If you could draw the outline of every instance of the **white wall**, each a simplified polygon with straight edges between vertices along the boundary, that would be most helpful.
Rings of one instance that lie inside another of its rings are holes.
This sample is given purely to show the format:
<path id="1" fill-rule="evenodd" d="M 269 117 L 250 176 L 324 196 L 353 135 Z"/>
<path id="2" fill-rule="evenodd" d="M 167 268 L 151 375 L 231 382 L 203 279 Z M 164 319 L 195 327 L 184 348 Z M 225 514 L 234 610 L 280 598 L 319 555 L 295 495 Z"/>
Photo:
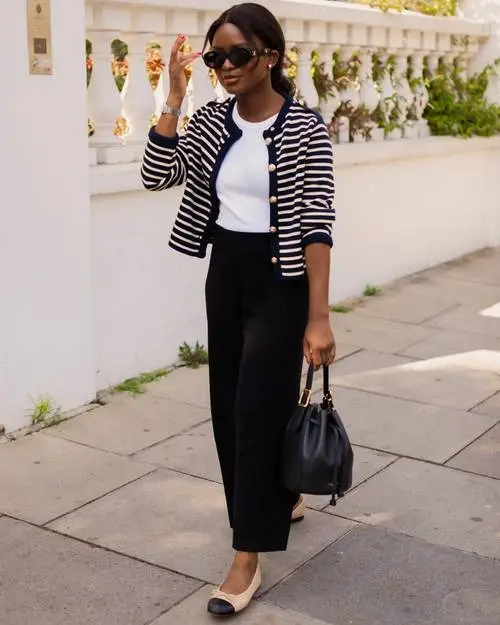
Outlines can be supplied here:
<path id="1" fill-rule="evenodd" d="M 100 390 L 134 375 L 170 364 L 177 359 L 178 347 L 185 340 L 190 343 L 206 340 L 204 313 L 204 279 L 208 262 L 178 254 L 167 246 L 171 228 L 182 193 L 178 189 L 160 193 L 136 192 L 93 196 L 92 201 L 92 261 L 97 369 L 97 383 Z"/>
<path id="2" fill-rule="evenodd" d="M 360 294 L 367 283 L 381 284 L 452 259 L 472 251 L 488 246 L 500 245 L 500 141 L 496 139 L 459 140 L 448 138 L 432 138 L 427 141 L 428 151 L 421 139 L 411 143 L 422 149 L 410 151 L 404 141 L 388 145 L 394 152 L 385 160 L 380 160 L 376 144 L 366 145 L 362 163 L 354 167 L 341 153 L 337 170 L 337 206 L 338 216 L 333 265 L 332 298 L 338 300 Z M 441 149 L 432 150 L 433 144 Z M 373 156 L 368 152 L 373 147 Z"/>
<path id="3" fill-rule="evenodd" d="M 360 294 L 367 283 L 380 284 L 489 245 L 500 245 L 500 139 L 463 140 L 431 138 L 423 140 L 375 143 L 360 145 L 336 146 L 337 221 L 332 278 L 332 302 Z M 142 371 L 146 371 L 176 361 L 178 345 L 184 341 L 205 340 L 204 285 L 207 263 L 178 254 L 167 247 L 170 230 L 181 196 L 180 189 L 156 193 L 141 192 L 111 193 L 114 188 L 139 186 L 138 169 L 119 167 L 93 168 L 91 201 L 93 281 L 97 354 L 98 386 L 102 388 Z"/>
<path id="4" fill-rule="evenodd" d="M 89 209 L 84 62 L 84 19 L 83 0 L 52 0 L 53 43 L 55 75 L 51 77 L 28 76 L 26 5 L 25 0 L 9 3 L 8 18 L 0 20 L 0 55 L 5 64 L 2 79 L 0 105 L 0 143 L 2 156 L 0 170 L 0 423 L 12 430 L 29 422 L 30 394 L 35 400 L 41 395 L 51 396 L 64 410 L 75 407 L 95 397 L 89 250 Z"/>

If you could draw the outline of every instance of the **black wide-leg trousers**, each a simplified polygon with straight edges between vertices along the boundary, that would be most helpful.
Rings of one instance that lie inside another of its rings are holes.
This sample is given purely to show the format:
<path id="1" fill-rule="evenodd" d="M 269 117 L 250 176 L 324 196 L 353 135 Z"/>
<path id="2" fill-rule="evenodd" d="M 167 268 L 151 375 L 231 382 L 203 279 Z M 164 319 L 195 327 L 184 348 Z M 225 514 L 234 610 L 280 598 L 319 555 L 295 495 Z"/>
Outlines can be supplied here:
<path id="1" fill-rule="evenodd" d="M 303 355 L 303 340 L 308 314 L 308 284 L 306 278 L 286 281 L 277 278 L 271 259 L 270 235 L 229 232 L 219 228 L 216 232 L 206 284 L 211 405 L 214 435 L 222 474 L 230 524 L 233 529 L 233 548 L 238 551 L 257 552 L 286 550 L 288 540 L 291 512 L 299 494 L 287 491 L 283 485 L 281 465 L 282 443 L 287 424 L 298 402 Z"/>

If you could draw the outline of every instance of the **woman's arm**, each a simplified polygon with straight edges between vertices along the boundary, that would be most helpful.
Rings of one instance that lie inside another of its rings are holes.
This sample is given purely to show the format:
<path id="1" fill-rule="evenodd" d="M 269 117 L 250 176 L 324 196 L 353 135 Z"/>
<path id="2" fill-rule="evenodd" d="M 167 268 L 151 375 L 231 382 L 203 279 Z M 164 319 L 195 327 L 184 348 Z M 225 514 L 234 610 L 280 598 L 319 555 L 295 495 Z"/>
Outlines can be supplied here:
<path id="1" fill-rule="evenodd" d="M 311 138 L 306 159 L 304 198 L 304 205 L 301 217 L 303 242 L 305 249 L 306 266 L 309 283 L 309 318 L 304 340 L 304 354 L 308 362 L 313 362 L 316 367 L 324 364 L 328 365 L 333 362 L 335 355 L 335 342 L 329 319 L 329 287 L 332 239 L 331 234 L 335 213 L 333 203 L 334 196 L 333 155 L 332 143 L 325 126 L 321 123 L 315 130 Z"/>
<path id="2" fill-rule="evenodd" d="M 316 368 L 323 364 L 329 365 L 333 362 L 335 355 L 335 342 L 329 319 L 329 299 L 330 255 L 330 247 L 323 243 L 310 243 L 305 250 L 307 272 L 309 283 L 309 312 L 308 323 L 304 339 L 304 356 L 308 362 L 313 362 Z"/>
<path id="3" fill-rule="evenodd" d="M 186 181 L 188 169 L 191 160 L 190 155 L 195 145 L 196 127 L 196 113 L 192 118 L 185 136 L 180 139 L 177 133 L 178 117 L 172 113 L 162 115 L 157 125 L 150 130 L 148 142 L 143 159 L 141 174 L 144 187 L 152 191 L 157 191 L 182 184 Z M 180 52 L 187 38 L 183 35 L 179 35 L 172 48 L 169 64 L 170 92 L 166 102 L 171 108 L 180 110 L 187 91 L 186 67 L 200 56 L 200 52 L 187 54 Z"/>

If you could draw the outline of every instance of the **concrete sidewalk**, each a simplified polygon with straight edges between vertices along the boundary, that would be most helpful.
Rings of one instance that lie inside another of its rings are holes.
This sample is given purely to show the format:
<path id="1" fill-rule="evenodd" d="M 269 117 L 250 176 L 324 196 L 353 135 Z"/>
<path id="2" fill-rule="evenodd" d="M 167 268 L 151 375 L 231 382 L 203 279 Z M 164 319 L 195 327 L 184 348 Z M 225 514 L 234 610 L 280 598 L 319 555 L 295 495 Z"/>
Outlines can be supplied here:
<path id="1" fill-rule="evenodd" d="M 248 625 L 496 625 L 500 624 L 500 304 L 500 250 L 479 253 L 408 279 L 356 304 L 352 311 L 333 315 L 339 354 L 333 369 L 337 405 L 356 447 L 355 487 L 335 509 L 328 506 L 328 497 L 310 497 L 307 519 L 293 528 L 288 552 L 263 556 L 264 582 L 261 597 L 237 622 Z M 0 444 L 0 625 L 200 625 L 213 622 L 203 611 L 211 586 L 220 582 L 232 558 L 222 488 L 210 430 L 206 369 L 182 369 L 151 385 L 142 396 L 114 395 L 108 405 L 15 442 Z"/>

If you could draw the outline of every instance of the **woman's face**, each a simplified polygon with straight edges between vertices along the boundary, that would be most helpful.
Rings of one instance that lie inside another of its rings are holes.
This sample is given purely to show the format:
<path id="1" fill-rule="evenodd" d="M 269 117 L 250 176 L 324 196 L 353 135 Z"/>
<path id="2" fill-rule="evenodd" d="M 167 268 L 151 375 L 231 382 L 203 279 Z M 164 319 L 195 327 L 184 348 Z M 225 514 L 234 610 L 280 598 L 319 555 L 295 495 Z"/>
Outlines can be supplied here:
<path id="1" fill-rule="evenodd" d="M 222 68 L 215 70 L 218 79 L 227 92 L 232 95 L 243 95 L 252 91 L 266 81 L 270 80 L 270 66 L 274 66 L 278 59 L 278 53 L 272 51 L 267 54 L 259 54 L 251 58 L 247 64 L 241 67 L 235 67 L 227 57 Z M 241 46 L 255 50 L 259 53 L 265 49 L 264 45 L 259 42 L 249 42 L 235 25 L 228 23 L 221 26 L 216 32 L 210 50 L 223 51 L 228 54 L 231 49 Z"/>

